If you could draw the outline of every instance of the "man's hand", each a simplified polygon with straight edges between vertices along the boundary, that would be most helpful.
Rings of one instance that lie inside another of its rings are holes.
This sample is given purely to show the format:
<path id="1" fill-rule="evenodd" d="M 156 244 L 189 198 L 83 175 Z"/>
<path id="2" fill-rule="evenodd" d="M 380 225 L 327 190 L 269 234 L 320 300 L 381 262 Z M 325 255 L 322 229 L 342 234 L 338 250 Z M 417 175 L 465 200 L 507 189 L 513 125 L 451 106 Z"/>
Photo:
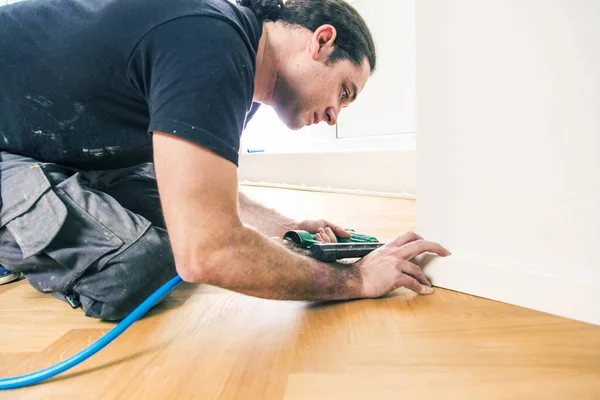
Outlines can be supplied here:
<path id="1" fill-rule="evenodd" d="M 361 297 L 370 298 L 376 298 L 400 287 L 405 287 L 419 294 L 429 294 L 433 293 L 430 282 L 425 276 L 421 268 L 409 261 L 423 252 L 430 252 L 444 257 L 452 254 L 438 243 L 425 240 L 414 232 L 408 232 L 374 251 L 369 254 L 356 263 L 362 277 L 362 290 Z"/>
<path id="2" fill-rule="evenodd" d="M 298 225 L 298 230 L 304 230 L 315 235 L 315 239 L 327 243 L 333 243 L 337 242 L 337 237 L 342 238 L 351 238 L 351 233 L 346 231 L 341 227 L 326 220 L 320 219 L 322 220 L 309 220 L 300 222 Z"/>

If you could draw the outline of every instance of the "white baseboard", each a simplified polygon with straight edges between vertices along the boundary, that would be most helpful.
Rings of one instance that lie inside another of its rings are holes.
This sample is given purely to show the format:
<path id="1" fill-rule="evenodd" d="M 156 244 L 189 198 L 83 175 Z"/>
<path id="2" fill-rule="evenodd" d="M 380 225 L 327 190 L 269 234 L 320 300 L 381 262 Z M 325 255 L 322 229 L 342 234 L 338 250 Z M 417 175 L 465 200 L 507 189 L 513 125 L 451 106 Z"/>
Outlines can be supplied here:
<path id="1" fill-rule="evenodd" d="M 430 277 L 435 286 L 478 296 L 535 310 L 600 326 L 600 282 L 574 279 L 573 277 L 549 274 L 525 268 L 510 267 L 495 265 L 484 260 L 480 262 L 467 259 L 453 253 L 453 255 L 444 258 L 428 254 L 415 258 L 415 262 L 424 268 L 425 274 Z"/>
<path id="2" fill-rule="evenodd" d="M 317 152 L 295 153 L 262 153 L 241 155 L 238 176 L 240 182 L 264 183 L 286 185 L 290 188 L 312 188 L 325 189 L 331 192 L 352 192 L 356 194 L 366 193 L 376 196 L 398 196 L 404 198 L 416 198 L 416 149 L 400 150 Z"/>

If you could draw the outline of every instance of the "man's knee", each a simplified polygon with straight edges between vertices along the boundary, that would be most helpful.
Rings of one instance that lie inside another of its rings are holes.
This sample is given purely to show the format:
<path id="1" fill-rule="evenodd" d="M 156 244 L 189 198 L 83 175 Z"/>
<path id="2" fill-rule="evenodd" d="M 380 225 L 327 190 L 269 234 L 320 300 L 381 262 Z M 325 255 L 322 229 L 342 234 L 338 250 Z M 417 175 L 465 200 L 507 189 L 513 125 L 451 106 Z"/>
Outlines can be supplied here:
<path id="1" fill-rule="evenodd" d="M 123 251 L 118 253 L 96 270 L 82 277 L 73 288 L 73 292 L 77 295 L 81 303 L 82 308 L 87 316 L 113 321 L 123 319 L 155 291 L 177 274 L 169 241 L 165 230 L 157 227 L 151 227 L 135 242 Z"/>

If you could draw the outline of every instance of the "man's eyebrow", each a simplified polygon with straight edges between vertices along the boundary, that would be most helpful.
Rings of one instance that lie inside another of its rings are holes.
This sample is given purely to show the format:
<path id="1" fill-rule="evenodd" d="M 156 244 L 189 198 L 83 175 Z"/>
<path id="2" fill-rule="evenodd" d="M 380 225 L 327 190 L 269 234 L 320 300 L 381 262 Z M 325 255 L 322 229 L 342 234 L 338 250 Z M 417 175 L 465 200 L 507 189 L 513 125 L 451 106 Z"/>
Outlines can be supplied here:
<path id="1" fill-rule="evenodd" d="M 353 101 L 356 99 L 357 95 L 357 90 L 358 92 L 356 84 L 355 85 L 354 81 L 351 81 L 353 91 L 353 95 L 352 100 Z"/>

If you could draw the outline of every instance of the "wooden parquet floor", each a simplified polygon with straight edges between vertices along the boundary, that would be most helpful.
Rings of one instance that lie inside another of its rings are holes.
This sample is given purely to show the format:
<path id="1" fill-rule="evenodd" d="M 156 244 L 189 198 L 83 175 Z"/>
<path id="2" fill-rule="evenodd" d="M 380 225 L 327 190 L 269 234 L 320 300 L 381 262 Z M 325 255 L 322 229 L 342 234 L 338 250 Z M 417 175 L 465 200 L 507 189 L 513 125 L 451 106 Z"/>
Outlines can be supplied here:
<path id="1" fill-rule="evenodd" d="M 75 368 L 37 386 L 0 393 L 1 399 L 376 399 L 600 399 L 600 327 L 438 288 L 432 296 L 418 296 L 403 288 L 382 299 L 327 303 L 282 302 L 258 299 L 207 286 L 182 284 L 164 301 L 103 350 Z M 71 356 L 103 335 L 115 325 L 87 318 L 58 300 L 34 291 L 25 280 L 0 287 L 0 378 L 39 370 Z M 297 219 L 325 218 L 387 241 L 416 226 L 414 201 L 249 187 L 243 192 Z"/>

